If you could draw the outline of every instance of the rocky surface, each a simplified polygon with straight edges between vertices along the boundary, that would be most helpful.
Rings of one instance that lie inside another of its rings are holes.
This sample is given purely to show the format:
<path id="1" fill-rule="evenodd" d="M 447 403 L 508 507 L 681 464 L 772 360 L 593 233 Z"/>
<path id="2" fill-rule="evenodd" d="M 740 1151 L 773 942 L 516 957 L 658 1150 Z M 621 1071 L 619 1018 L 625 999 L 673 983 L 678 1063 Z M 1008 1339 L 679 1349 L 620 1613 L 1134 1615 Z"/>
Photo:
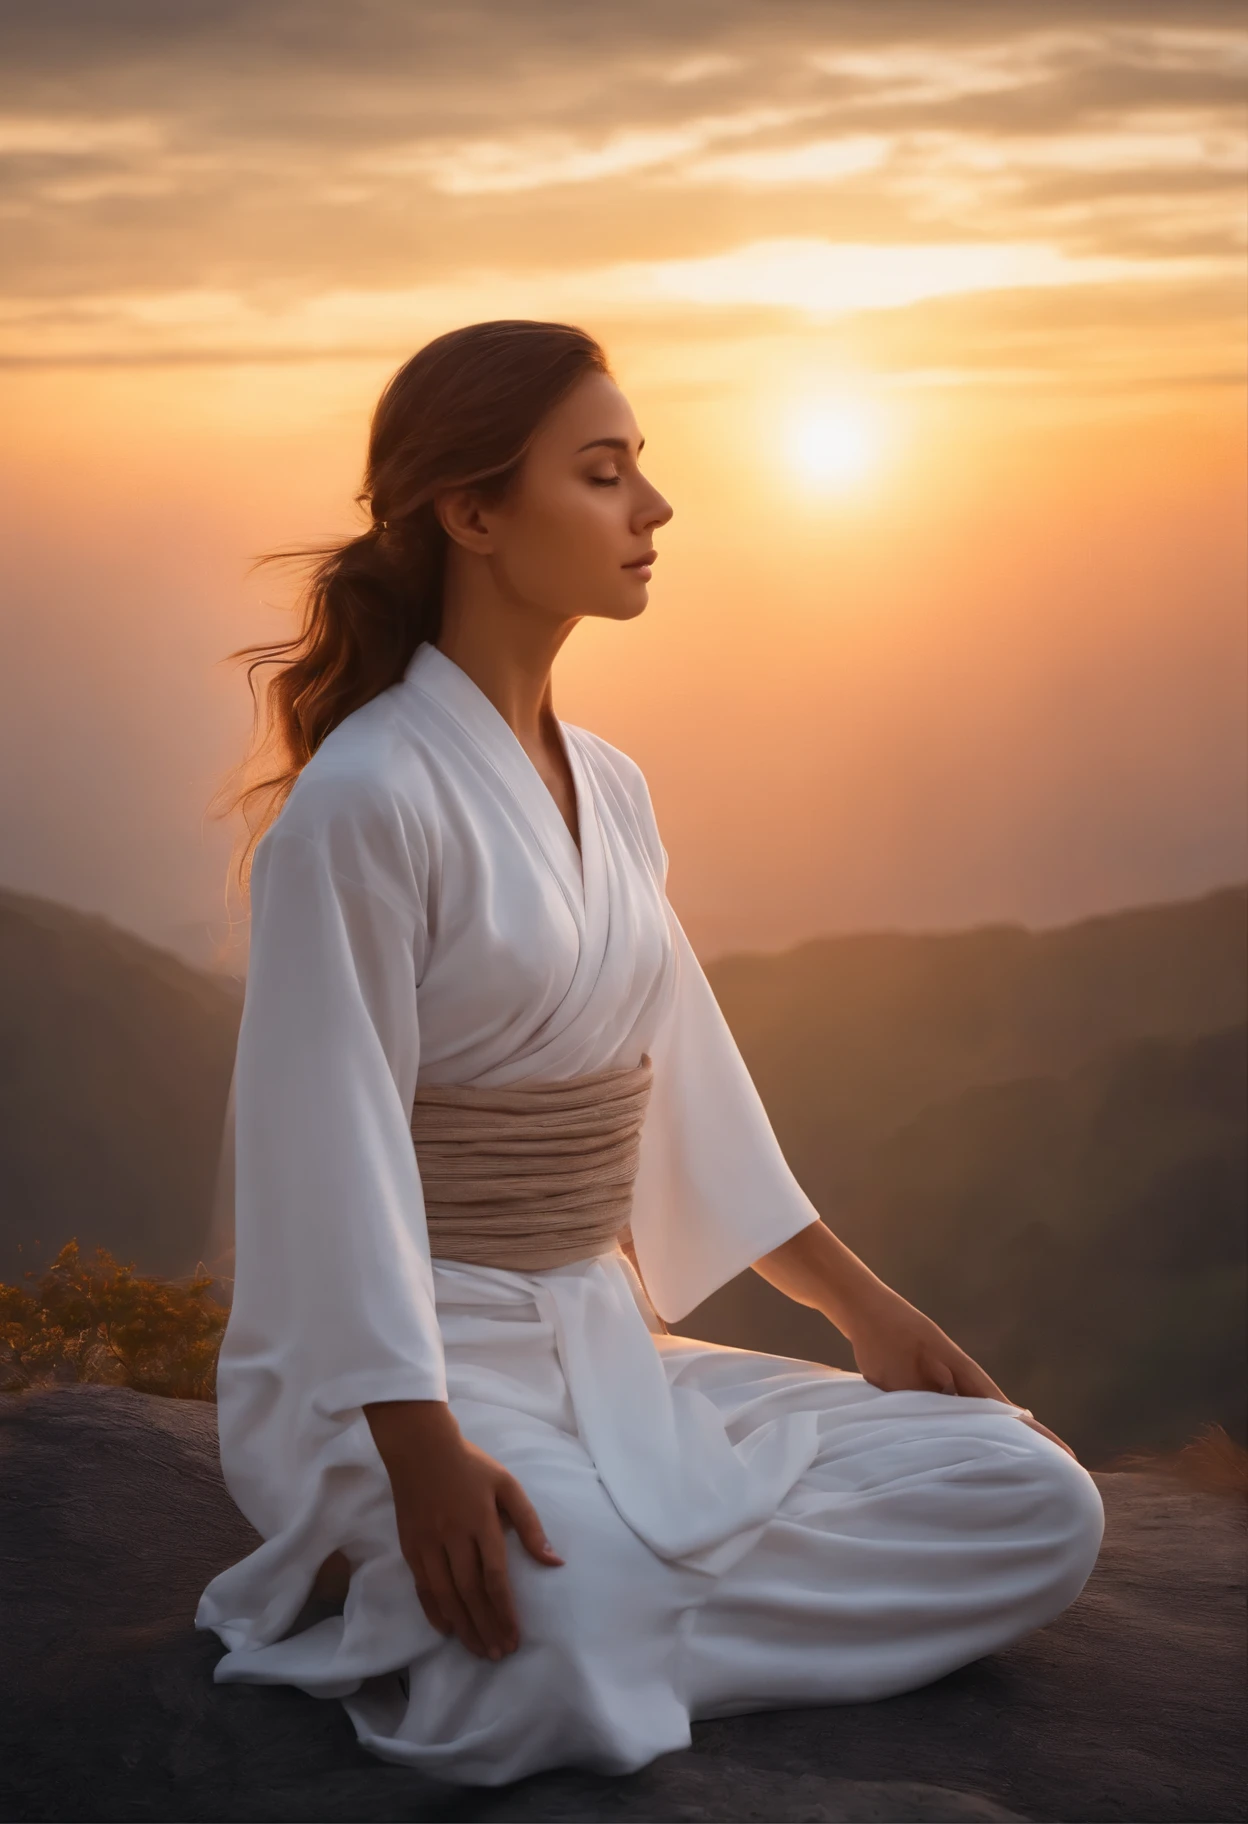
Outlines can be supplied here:
<path id="1" fill-rule="evenodd" d="M 692 1747 L 624 1780 L 561 1771 L 495 1791 L 438 1786 L 359 1751 L 341 1706 L 285 1689 L 214 1686 L 210 1675 L 221 1646 L 190 1623 L 206 1580 L 254 1542 L 220 1482 L 213 1408 L 96 1386 L 0 1396 L 0 1601 L 5 1643 L 0 1680 L 0 1814 L 9 1819 L 434 1820 L 976 1820 L 1233 1820 L 1247 1816 L 1244 1756 L 1244 1514 L 1239 1504 L 1136 1472 L 1099 1475 L 1109 1519 L 1102 1559 L 1083 1597 L 1053 1625 L 920 1691 L 875 1704 L 767 1713 L 697 1726 Z"/>

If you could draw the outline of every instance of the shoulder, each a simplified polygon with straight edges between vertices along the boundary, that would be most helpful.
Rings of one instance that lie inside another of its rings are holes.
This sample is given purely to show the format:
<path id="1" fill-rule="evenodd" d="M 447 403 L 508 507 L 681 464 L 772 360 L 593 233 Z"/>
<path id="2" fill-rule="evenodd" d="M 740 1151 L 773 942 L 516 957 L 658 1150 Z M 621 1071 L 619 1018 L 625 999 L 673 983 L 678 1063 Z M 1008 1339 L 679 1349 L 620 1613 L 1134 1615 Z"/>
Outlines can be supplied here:
<path id="1" fill-rule="evenodd" d="M 435 810 L 433 785 L 426 759 L 395 710 L 394 696 L 389 690 L 347 717 L 327 738 L 299 774 L 279 814 L 257 849 L 257 867 L 265 855 L 267 867 L 279 852 L 311 852 L 324 868 L 344 881 L 387 895 L 424 899 Z"/>

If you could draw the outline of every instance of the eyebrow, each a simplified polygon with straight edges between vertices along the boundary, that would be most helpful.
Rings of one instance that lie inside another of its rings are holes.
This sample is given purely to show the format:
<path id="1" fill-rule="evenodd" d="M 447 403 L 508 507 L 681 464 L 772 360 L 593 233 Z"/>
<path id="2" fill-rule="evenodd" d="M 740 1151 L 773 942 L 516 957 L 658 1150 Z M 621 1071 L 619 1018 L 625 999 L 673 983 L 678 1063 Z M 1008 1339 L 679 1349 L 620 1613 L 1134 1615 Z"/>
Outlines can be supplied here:
<path id="1" fill-rule="evenodd" d="M 576 453 L 581 453 L 585 450 L 597 447 L 607 447 L 619 449 L 628 453 L 630 446 L 628 440 L 620 437 L 602 437 L 591 441 L 580 447 Z M 638 450 L 639 455 L 646 443 L 643 436 L 639 441 Z"/>

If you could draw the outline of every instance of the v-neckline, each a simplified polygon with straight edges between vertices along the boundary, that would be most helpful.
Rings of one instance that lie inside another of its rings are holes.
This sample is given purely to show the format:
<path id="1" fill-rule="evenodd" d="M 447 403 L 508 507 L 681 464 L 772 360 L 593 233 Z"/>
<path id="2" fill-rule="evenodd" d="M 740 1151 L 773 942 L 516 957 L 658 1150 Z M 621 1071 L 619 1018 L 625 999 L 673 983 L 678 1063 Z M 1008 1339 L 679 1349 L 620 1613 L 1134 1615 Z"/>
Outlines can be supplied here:
<path id="1" fill-rule="evenodd" d="M 409 666 L 405 678 L 426 687 L 429 695 L 444 706 L 489 753 L 492 746 L 503 778 L 508 778 L 506 762 L 511 761 L 510 782 L 541 836 L 541 823 L 560 832 L 564 865 L 578 882 L 582 916 L 586 909 L 586 844 L 593 808 L 576 743 L 565 724 L 556 716 L 554 720 L 574 786 L 579 841 L 574 837 L 554 795 L 523 743 L 494 703 L 469 674 L 432 642 L 423 642 Z M 439 674 L 435 685 L 425 675 L 431 670 Z M 539 818 L 535 806 L 544 806 Z"/>
<path id="2" fill-rule="evenodd" d="M 573 757 L 572 747 L 561 720 L 556 716 L 553 721 L 573 785 L 576 813 L 577 831 L 574 835 L 553 793 L 517 736 L 517 744 L 533 766 L 539 780 L 550 796 L 556 812 L 568 832 L 581 864 L 583 879 L 584 857 L 584 834 L 582 820 L 582 789 L 576 762 Z"/>

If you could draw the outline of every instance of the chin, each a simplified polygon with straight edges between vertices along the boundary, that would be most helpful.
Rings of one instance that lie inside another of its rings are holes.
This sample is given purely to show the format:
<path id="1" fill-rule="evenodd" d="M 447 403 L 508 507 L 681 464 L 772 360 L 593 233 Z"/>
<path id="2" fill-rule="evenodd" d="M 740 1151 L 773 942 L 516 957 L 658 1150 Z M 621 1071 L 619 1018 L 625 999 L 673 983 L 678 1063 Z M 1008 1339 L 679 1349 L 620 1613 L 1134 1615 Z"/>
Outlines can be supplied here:
<path id="1" fill-rule="evenodd" d="M 623 599 L 618 595 L 587 609 L 581 608 L 579 618 L 604 619 L 623 622 L 636 618 L 644 612 L 648 604 L 648 586 L 643 585 L 629 590 L 627 599 Z"/>

